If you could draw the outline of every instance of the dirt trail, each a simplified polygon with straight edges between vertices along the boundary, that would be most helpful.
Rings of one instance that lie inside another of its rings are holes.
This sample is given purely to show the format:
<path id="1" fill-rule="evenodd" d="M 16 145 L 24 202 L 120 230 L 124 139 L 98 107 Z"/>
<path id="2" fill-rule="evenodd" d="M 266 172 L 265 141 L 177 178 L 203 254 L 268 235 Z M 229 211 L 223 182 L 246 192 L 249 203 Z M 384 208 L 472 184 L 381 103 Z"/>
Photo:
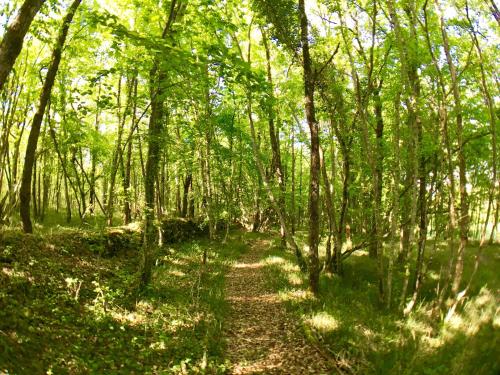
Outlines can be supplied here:
<path id="1" fill-rule="evenodd" d="M 233 365 L 230 374 L 331 374 L 336 373 L 328 362 L 303 336 L 301 328 L 287 313 L 277 293 L 267 288 L 262 267 L 260 261 L 268 245 L 267 241 L 257 240 L 249 251 L 240 258 L 238 262 L 234 264 L 226 279 L 226 294 L 231 306 L 231 311 L 226 330 L 226 336 L 228 340 L 228 357 Z"/>

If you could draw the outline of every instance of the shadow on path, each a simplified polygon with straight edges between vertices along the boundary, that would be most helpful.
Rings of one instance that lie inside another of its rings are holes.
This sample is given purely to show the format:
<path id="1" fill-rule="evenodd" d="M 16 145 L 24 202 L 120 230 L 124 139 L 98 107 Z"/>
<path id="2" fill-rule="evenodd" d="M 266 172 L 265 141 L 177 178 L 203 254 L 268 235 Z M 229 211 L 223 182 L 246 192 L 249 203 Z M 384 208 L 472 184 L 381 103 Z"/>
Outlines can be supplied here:
<path id="1" fill-rule="evenodd" d="M 229 319 L 225 332 L 228 342 L 228 359 L 232 362 L 231 374 L 331 374 L 335 373 L 330 362 L 318 352 L 304 337 L 300 325 L 287 314 L 278 294 L 266 287 L 261 261 L 265 250 L 269 245 L 268 241 L 262 240 L 256 240 L 250 250 L 236 262 L 226 277 L 226 295 L 231 307 Z"/>

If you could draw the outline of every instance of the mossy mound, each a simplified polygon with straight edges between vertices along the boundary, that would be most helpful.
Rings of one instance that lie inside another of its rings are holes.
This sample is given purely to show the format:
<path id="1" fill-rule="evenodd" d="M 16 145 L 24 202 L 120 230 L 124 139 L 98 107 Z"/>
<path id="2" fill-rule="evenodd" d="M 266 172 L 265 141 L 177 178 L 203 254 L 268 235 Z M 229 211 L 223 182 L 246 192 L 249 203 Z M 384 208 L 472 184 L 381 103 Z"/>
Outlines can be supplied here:
<path id="1" fill-rule="evenodd" d="M 208 224 L 206 222 L 202 221 L 188 219 L 176 218 L 171 218 L 165 219 L 161 222 L 161 228 L 163 236 L 163 242 L 169 244 L 182 242 L 190 239 L 208 236 L 209 232 Z"/>

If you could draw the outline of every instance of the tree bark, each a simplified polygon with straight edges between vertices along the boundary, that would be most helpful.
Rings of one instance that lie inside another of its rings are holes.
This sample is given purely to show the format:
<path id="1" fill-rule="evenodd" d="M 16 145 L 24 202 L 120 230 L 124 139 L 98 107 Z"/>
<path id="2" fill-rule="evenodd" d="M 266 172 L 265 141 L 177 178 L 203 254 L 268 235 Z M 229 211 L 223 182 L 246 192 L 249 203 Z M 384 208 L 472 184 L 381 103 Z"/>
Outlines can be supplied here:
<path id="1" fill-rule="evenodd" d="M 479 63 L 481 75 L 481 83 L 483 95 L 488 111 L 491 135 L 492 159 L 492 177 L 488 200 L 488 210 L 487 221 L 494 201 L 496 201 L 496 209 L 489 240 L 489 244 L 493 243 L 494 234 L 498 223 L 498 215 L 500 200 L 500 180 L 498 177 L 498 166 L 497 135 L 497 130 L 496 121 L 498 117 L 495 111 L 495 105 L 487 81 L 487 74 L 484 67 L 484 62 L 482 50 L 477 37 L 477 32 L 470 17 L 467 3 L 466 13 L 470 28 L 470 33 L 479 58 Z M 493 0 L 491 0 L 492 9 L 494 10 L 494 15 L 500 26 L 500 13 L 496 5 Z"/>
<path id="2" fill-rule="evenodd" d="M 183 189 L 182 206 L 181 217 L 186 217 L 188 213 L 189 196 L 189 192 L 192 187 L 192 174 L 190 173 L 186 175 L 186 176 L 183 183 Z"/>
<path id="3" fill-rule="evenodd" d="M 261 26 L 261 32 L 266 54 L 266 61 L 267 79 L 270 86 L 270 100 L 268 118 L 268 124 L 269 132 L 272 154 L 271 171 L 277 180 L 280 191 L 280 194 L 278 200 L 278 204 L 285 218 L 287 217 L 286 212 L 285 198 L 286 190 L 284 178 L 284 173 L 281 158 L 279 143 L 279 135 L 275 125 L 274 96 L 274 90 L 271 67 L 271 54 L 267 34 Z M 285 230 L 284 226 L 280 226 L 280 231 L 282 246 L 286 246 L 286 240 L 284 234 Z"/>
<path id="4" fill-rule="evenodd" d="M 5 82 L 15 63 L 15 62 L 21 51 L 23 46 L 24 38 L 35 16 L 38 12 L 45 1 L 46 0 L 25 0 L 23 4 L 20 8 L 17 15 L 9 25 L 0 44 L 0 91 L 2 91 Z"/>
<path id="5" fill-rule="evenodd" d="M 153 262 L 153 248 L 156 241 L 156 229 L 154 224 L 155 210 L 155 184 L 158 173 L 160 158 L 160 154 L 162 142 L 161 137 L 163 129 L 164 113 L 163 103 L 165 91 L 164 86 L 166 78 L 166 74 L 160 63 L 160 54 L 158 53 L 155 58 L 153 67 L 150 73 L 150 84 L 151 112 L 148 131 L 148 149 L 144 174 L 145 203 L 144 214 L 144 239 L 142 251 L 142 260 L 140 272 L 139 289 L 143 289 L 150 281 Z M 162 34 L 162 39 L 169 37 L 172 25 L 187 4 L 185 3 L 172 0 L 170 8 L 169 16 Z"/>
<path id="6" fill-rule="evenodd" d="M 138 81 L 136 75 L 133 80 L 133 105 L 130 132 L 127 138 L 127 150 L 124 169 L 123 183 L 124 195 L 124 224 L 128 224 L 132 221 L 131 202 L 132 198 L 130 190 L 131 182 L 132 154 L 132 149 L 133 141 L 132 139 L 137 119 L 137 91 Z"/>
<path id="7" fill-rule="evenodd" d="M 392 289 L 393 267 L 395 256 L 395 251 L 398 241 L 399 202 L 400 168 L 400 98 L 400 92 L 398 91 L 395 97 L 394 104 L 394 108 L 395 116 L 392 129 L 394 157 L 393 172 L 392 202 L 393 206 L 391 216 L 391 232 L 392 240 L 389 248 L 388 261 L 388 266 L 386 282 L 386 291 L 385 295 L 386 299 L 386 308 L 390 309 L 392 302 Z"/>
<path id="8" fill-rule="evenodd" d="M 410 133 L 408 145 L 409 165 L 409 171 L 407 179 L 407 183 L 410 188 L 410 209 L 408 213 L 409 217 L 403 223 L 404 236 L 408 239 L 403 242 L 403 247 L 402 251 L 405 271 L 400 303 L 402 307 L 406 301 L 407 291 L 409 283 L 410 273 L 409 261 L 407 258 L 411 248 L 414 244 L 416 219 L 417 213 L 417 204 L 419 192 L 418 185 L 419 160 L 421 123 L 419 112 L 420 87 L 416 57 L 414 53 L 410 54 L 412 48 L 417 46 L 408 47 L 407 43 L 416 43 L 417 39 L 415 35 L 415 19 L 412 9 L 407 9 L 407 13 L 409 17 L 411 40 L 407 40 L 404 36 L 393 0 L 389 0 L 388 4 L 390 16 L 394 29 L 396 43 L 400 60 L 401 75 L 403 79 L 406 98 L 405 99 L 408 112 L 408 125 Z M 414 305 L 410 302 L 404 309 L 404 313 L 409 313 Z M 420 183 L 420 190 L 422 193 L 422 186 L 426 182 L 421 180 Z M 425 193 L 425 185 L 423 190 Z"/>
<path id="9" fill-rule="evenodd" d="M 142 288 L 149 283 L 151 276 L 151 271 L 153 259 L 152 249 L 156 240 L 156 236 L 154 223 L 155 209 L 155 182 L 158 169 L 160 149 L 160 138 L 163 126 L 163 103 L 160 98 L 163 93 L 161 87 L 162 79 L 164 78 L 163 74 L 159 74 L 158 69 L 159 62 L 157 58 L 155 65 L 150 74 L 151 86 L 151 112 L 148 131 L 148 148 L 144 182 L 145 194 L 145 218 L 144 239 L 140 286 Z"/>
<path id="10" fill-rule="evenodd" d="M 314 88 L 315 85 L 309 48 L 309 44 L 308 21 L 305 8 L 305 0 L 299 0 L 300 33 L 300 37 L 302 49 L 302 58 L 304 87 L 305 107 L 306 117 L 310 132 L 311 146 L 310 169 L 309 212 L 309 285 L 312 292 L 316 294 L 319 292 L 319 273 L 320 273 L 318 252 L 320 225 L 320 207 L 319 203 L 320 185 L 319 125 L 315 119 Z"/>
<path id="11" fill-rule="evenodd" d="M 460 238 L 460 244 L 457 253 L 456 263 L 453 272 L 453 281 L 451 290 L 453 294 L 457 294 L 462 277 L 465 248 L 467 244 L 469 224 L 468 196 L 466 188 L 467 183 L 466 172 L 466 164 L 463 146 L 463 117 L 461 100 L 461 96 L 457 74 L 457 70 L 452 59 L 447 33 L 444 24 L 444 19 L 441 13 L 440 7 L 437 0 L 436 1 L 436 8 L 440 17 L 440 27 L 446 59 L 450 70 L 452 91 L 454 100 L 454 112 L 456 120 L 456 130 L 458 145 L 459 188 L 460 196 L 460 216 L 459 220 Z"/>
<path id="12" fill-rule="evenodd" d="M 20 191 L 20 213 L 24 231 L 31 234 L 33 230 L 30 215 L 30 192 L 33 167 L 35 160 L 35 155 L 43 117 L 48 103 L 62 56 L 62 52 L 71 23 L 76 12 L 82 0 L 75 0 L 70 7 L 64 19 L 63 24 L 53 51 L 51 62 L 48 70 L 42 90 L 37 111 L 34 117 L 31 128 L 26 149 L 25 160 Z"/>
<path id="13" fill-rule="evenodd" d="M 92 149 L 91 156 L 91 169 L 90 178 L 89 197 L 89 201 L 90 211 L 93 215 L 95 208 L 96 186 L 96 177 L 97 157 L 97 153 Z M 97 133 L 99 130 L 100 111 L 100 107 L 99 102 L 101 94 L 101 90 L 102 84 L 100 79 L 99 81 L 97 94 L 96 109 L 94 128 Z"/>
<path id="14" fill-rule="evenodd" d="M 118 123 L 117 138 L 112 161 L 110 175 L 110 179 L 108 191 L 108 200 L 106 209 L 107 221 L 107 225 L 111 226 L 113 222 L 113 218 L 115 193 L 115 187 L 116 175 L 118 171 L 120 159 L 122 158 L 123 149 L 122 144 L 123 133 L 126 119 L 128 114 L 131 103 L 131 99 L 133 91 L 133 80 L 128 80 L 127 85 L 126 102 L 123 114 L 121 110 L 122 75 L 120 75 L 118 83 L 117 100 L 117 117 Z"/>

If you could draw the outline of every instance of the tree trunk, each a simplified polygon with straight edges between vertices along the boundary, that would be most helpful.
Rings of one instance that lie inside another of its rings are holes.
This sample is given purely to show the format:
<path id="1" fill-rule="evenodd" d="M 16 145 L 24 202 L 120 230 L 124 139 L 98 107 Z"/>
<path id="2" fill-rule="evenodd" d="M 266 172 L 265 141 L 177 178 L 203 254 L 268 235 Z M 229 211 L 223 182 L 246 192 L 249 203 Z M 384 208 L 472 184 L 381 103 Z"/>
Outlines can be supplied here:
<path id="1" fill-rule="evenodd" d="M 23 46 L 24 38 L 35 16 L 38 12 L 45 1 L 46 0 L 25 0 L 14 20 L 10 23 L 6 30 L 0 46 L 0 92 L 2 90 L 6 80 L 13 67 L 15 62 L 21 51 Z"/>
<path id="2" fill-rule="evenodd" d="M 56 43 L 53 51 L 52 58 L 43 86 L 38 108 L 33 120 L 28 140 L 25 157 L 25 161 L 20 192 L 20 213 L 23 225 L 23 228 L 26 233 L 32 233 L 33 229 L 30 217 L 30 191 L 33 167 L 38 140 L 41 126 L 46 107 L 49 100 L 61 59 L 63 47 L 72 21 L 77 9 L 82 0 L 74 0 L 66 15 Z"/>
<path id="3" fill-rule="evenodd" d="M 122 81 L 122 75 L 120 75 L 118 80 L 117 101 L 117 117 L 118 123 L 117 138 L 112 160 L 110 175 L 110 179 L 108 191 L 108 200 L 106 209 L 107 225 L 111 227 L 113 220 L 115 183 L 116 179 L 116 175 L 118 171 L 120 157 L 123 151 L 122 148 L 122 139 L 124 126 L 128 107 L 130 104 L 130 98 L 132 94 L 132 85 L 130 80 L 127 96 L 127 101 L 125 110 L 123 114 L 121 112 L 121 103 Z"/>
<path id="4" fill-rule="evenodd" d="M 131 180 L 132 157 L 133 135 L 137 118 L 137 91 L 138 81 L 136 75 L 133 80 L 133 104 L 131 124 L 130 128 L 130 132 L 127 138 L 127 150 L 124 169 L 123 183 L 124 195 L 124 224 L 128 224 L 132 221 L 131 203 L 132 197 L 130 192 Z"/>
<path id="5" fill-rule="evenodd" d="M 161 141 L 161 135 L 163 127 L 163 97 L 162 83 L 165 77 L 159 67 L 159 58 L 157 58 L 151 71 L 150 76 L 151 113 L 149 122 L 148 135 L 148 148 L 145 171 L 144 187 L 145 191 L 145 215 L 144 236 L 143 253 L 141 269 L 140 288 L 144 288 L 149 282 L 151 278 L 151 270 L 153 262 L 153 248 L 156 241 L 156 231 L 154 223 L 155 211 L 155 184 L 160 157 Z"/>
<path id="6" fill-rule="evenodd" d="M 148 148 L 146 164 L 144 174 L 145 203 L 144 226 L 144 239 L 142 253 L 142 261 L 140 273 L 140 280 L 139 289 L 142 289 L 150 282 L 153 262 L 153 248 L 156 241 L 156 229 L 154 224 L 155 210 L 155 184 L 159 166 L 162 141 L 161 137 L 163 129 L 164 114 L 163 109 L 165 73 L 160 65 L 160 60 L 161 56 L 158 53 L 155 58 L 153 67 L 150 73 L 150 84 L 151 112 L 148 131 Z M 170 33 L 172 25 L 186 5 L 186 3 L 171 0 L 169 16 L 162 34 L 162 39 L 166 39 Z"/>
<path id="7" fill-rule="evenodd" d="M 271 148 L 272 152 L 271 172 L 276 178 L 280 190 L 280 194 L 278 200 L 278 204 L 285 218 L 287 217 L 286 213 L 285 196 L 286 192 L 283 169 L 280 152 L 279 143 L 279 136 L 278 132 L 275 128 L 275 114 L 273 105 L 274 101 L 274 90 L 271 67 L 271 55 L 267 37 L 267 35 L 262 27 L 261 29 L 262 38 L 266 53 L 267 71 L 267 79 L 270 86 L 270 105 L 268 116 L 268 124 Z M 282 246 L 286 247 L 286 241 L 284 233 L 286 229 L 282 226 L 280 226 L 280 231 Z"/>
<path id="8" fill-rule="evenodd" d="M 375 176 L 374 181 L 374 188 L 375 192 L 373 230 L 375 246 L 374 252 L 377 259 L 377 265 L 379 281 L 379 295 L 381 302 L 386 302 L 385 290 L 384 271 L 384 255 L 382 239 L 382 200 L 383 178 L 383 161 L 384 157 L 383 150 L 383 141 L 384 123 L 382 113 L 383 108 L 380 96 L 380 91 L 382 87 L 382 80 L 379 85 L 373 92 L 375 109 L 376 127 L 375 131 L 376 139 L 374 161 Z"/>
<path id="9" fill-rule="evenodd" d="M 182 204 L 181 217 L 185 218 L 186 217 L 188 212 L 189 196 L 189 191 L 192 186 L 192 174 L 190 173 L 186 175 L 186 176 L 183 183 L 183 191 Z"/>
<path id="10" fill-rule="evenodd" d="M 412 9 L 406 9 L 409 16 L 411 38 L 407 40 L 403 33 L 393 0 L 389 0 L 388 4 L 390 16 L 395 31 L 396 41 L 401 67 L 401 74 L 403 78 L 406 97 L 405 100 L 408 113 L 408 126 L 410 134 L 408 145 L 408 153 L 410 162 L 407 183 L 410 187 L 409 217 L 404 222 L 403 229 L 408 240 L 403 242 L 404 266 L 405 272 L 400 303 L 402 307 L 406 300 L 408 286 L 409 284 L 410 272 L 409 261 L 406 257 L 414 243 L 417 209 L 418 193 L 419 153 L 420 149 L 419 134 L 421 130 L 421 124 L 419 112 L 420 85 L 419 81 L 417 61 L 415 59 L 415 55 L 408 52 L 417 47 L 414 45 L 408 46 L 408 44 L 418 43 L 415 34 L 415 17 Z M 414 304 L 410 303 L 403 311 L 408 314 Z M 425 181 L 420 181 L 421 188 Z"/>
<path id="11" fill-rule="evenodd" d="M 292 125 L 291 144 L 291 201 L 290 214 L 291 234 L 295 236 L 296 224 L 296 208 L 295 185 L 296 165 L 295 134 L 295 127 Z"/>
<path id="12" fill-rule="evenodd" d="M 489 212 L 494 201 L 496 201 L 496 209 L 489 240 L 489 244 L 493 243 L 494 233 L 498 224 L 498 215 L 500 200 L 500 180 L 498 177 L 498 168 L 497 168 L 499 161 L 497 153 L 497 128 L 496 123 L 497 115 L 495 111 L 495 104 L 486 80 L 487 74 L 484 67 L 484 61 L 481 47 L 479 43 L 474 25 L 470 17 L 467 3 L 466 13 L 470 28 L 470 31 L 473 42 L 479 58 L 481 77 L 481 83 L 483 95 L 488 111 L 491 135 L 492 159 L 492 177 L 488 200 L 488 212 Z M 500 13 L 496 5 L 493 0 L 491 0 L 491 4 L 493 13 L 500 26 Z"/>
<path id="13" fill-rule="evenodd" d="M 92 215 L 95 210 L 96 185 L 96 176 L 97 158 L 97 154 L 92 148 L 91 157 L 91 169 L 90 178 L 89 197 L 89 201 L 90 211 Z M 100 79 L 99 81 L 97 95 L 96 110 L 94 128 L 97 133 L 99 130 L 100 110 L 99 99 L 101 95 L 101 90 L 102 84 Z"/>
<path id="14" fill-rule="evenodd" d="M 386 291 L 385 295 L 386 299 L 386 308 L 390 309 L 392 301 L 392 287 L 393 267 L 396 251 L 395 249 L 398 242 L 399 206 L 400 192 L 399 193 L 400 177 L 400 108 L 400 92 L 398 91 L 395 98 L 394 103 L 395 118 L 394 119 L 392 132 L 393 138 L 394 162 L 392 170 L 393 170 L 393 181 L 392 200 L 393 206 L 391 216 L 391 235 L 392 239 L 388 256 L 389 257 L 386 284 Z"/>
<path id="15" fill-rule="evenodd" d="M 309 210 L 309 279 L 311 291 L 316 294 L 319 292 L 319 273 L 320 273 L 318 252 L 320 225 L 320 208 L 319 203 L 320 185 L 319 187 L 320 167 L 319 138 L 319 125 L 316 121 L 315 115 L 314 96 L 314 78 L 311 59 L 309 49 L 309 44 L 308 21 L 305 8 L 304 0 L 299 0 L 300 33 L 302 46 L 304 90 L 306 119 L 310 130 L 311 144 L 310 171 Z"/>
<path id="16" fill-rule="evenodd" d="M 462 277 L 465 247 L 467 242 L 469 222 L 468 203 L 468 197 L 466 189 L 467 180 L 466 179 L 466 168 L 465 157 L 463 147 L 463 118 L 460 91 L 456 68 L 452 58 L 446 30 L 444 26 L 444 21 L 439 4 L 436 0 L 436 9 L 440 17 L 440 26 L 444 49 L 448 66 L 450 70 L 452 91 L 454 100 L 454 112 L 456 119 L 456 132 L 458 144 L 459 189 L 460 195 L 460 216 L 459 220 L 460 238 L 460 244 L 457 252 L 457 256 L 453 276 L 454 274 L 451 290 L 453 294 L 457 294 Z"/>
<path id="17" fill-rule="evenodd" d="M 328 232 L 326 248 L 326 254 L 325 265 L 327 270 L 331 272 L 333 271 L 332 264 L 333 264 L 331 251 L 331 247 L 332 237 L 335 230 L 335 224 L 333 202 L 333 183 L 330 182 L 327 171 L 325 163 L 323 150 L 320 147 L 320 151 L 321 173 L 322 173 L 325 196 L 324 196 L 328 219 Z M 332 174 L 332 178 L 334 177 Z"/>

